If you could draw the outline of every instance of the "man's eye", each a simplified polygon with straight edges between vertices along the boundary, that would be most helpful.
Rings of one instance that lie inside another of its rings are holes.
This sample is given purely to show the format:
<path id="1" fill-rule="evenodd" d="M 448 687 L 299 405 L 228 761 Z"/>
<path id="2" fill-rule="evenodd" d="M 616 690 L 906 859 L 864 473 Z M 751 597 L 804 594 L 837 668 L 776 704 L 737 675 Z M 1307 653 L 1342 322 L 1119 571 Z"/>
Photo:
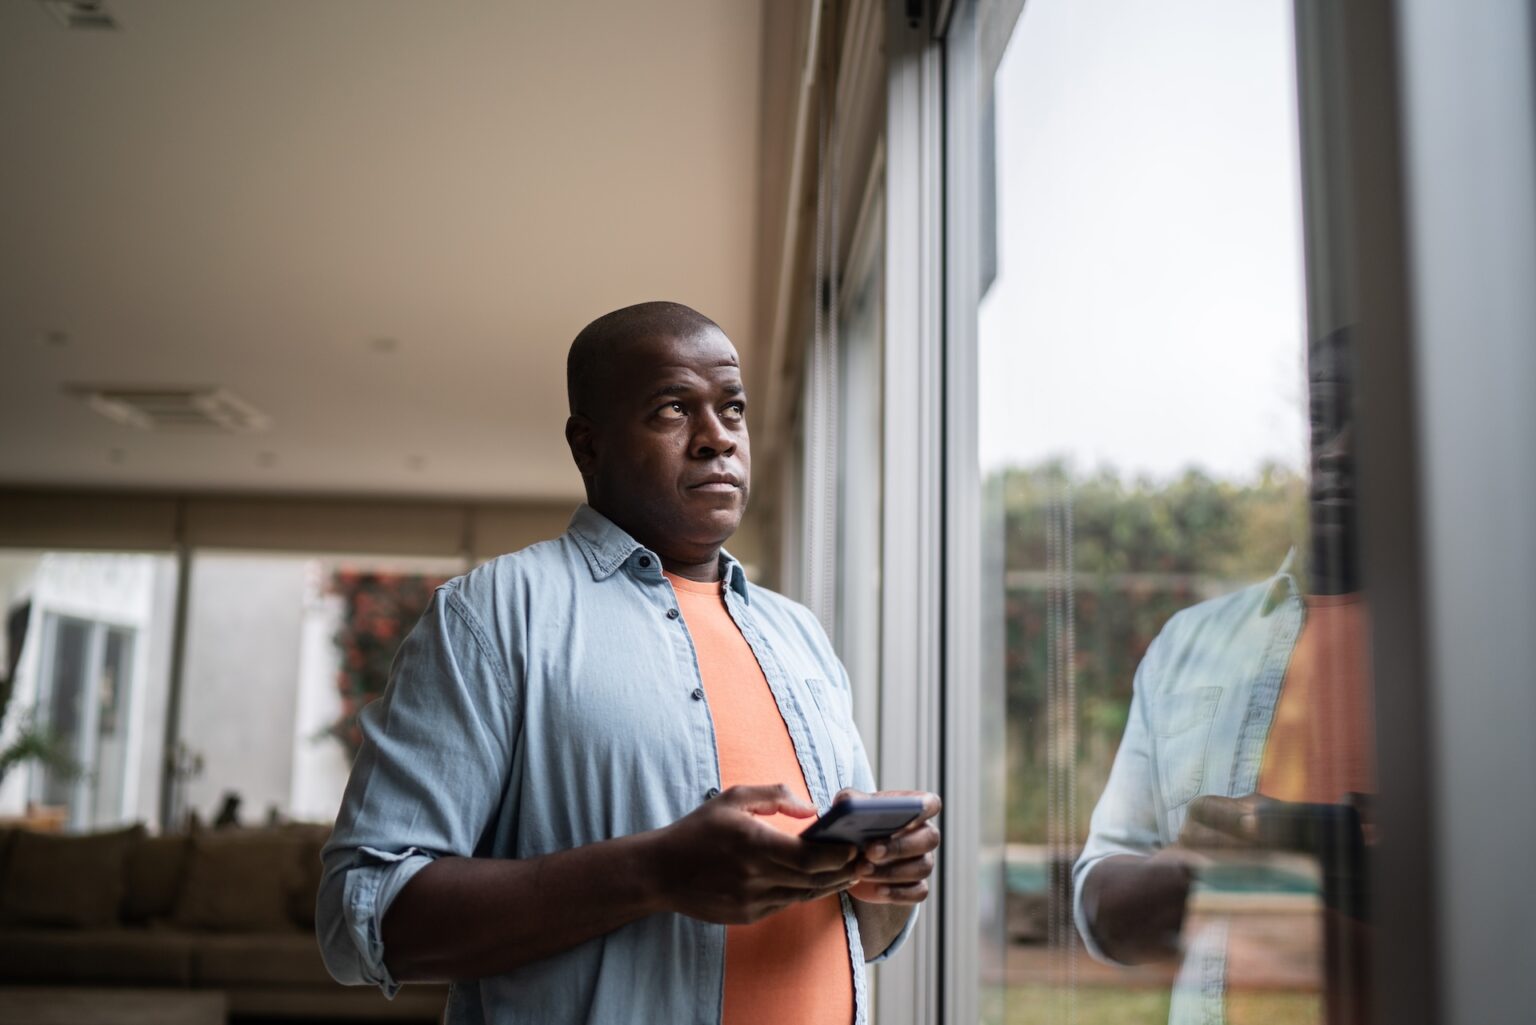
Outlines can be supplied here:
<path id="1" fill-rule="evenodd" d="M 664 406 L 658 411 L 658 415 L 661 419 L 668 420 L 677 420 L 682 419 L 685 415 L 685 411 L 683 405 L 679 402 L 673 402 Z"/>
<path id="2" fill-rule="evenodd" d="M 734 422 L 743 420 L 745 411 L 744 404 L 740 403 L 730 403 L 722 412 L 722 419 Z"/>

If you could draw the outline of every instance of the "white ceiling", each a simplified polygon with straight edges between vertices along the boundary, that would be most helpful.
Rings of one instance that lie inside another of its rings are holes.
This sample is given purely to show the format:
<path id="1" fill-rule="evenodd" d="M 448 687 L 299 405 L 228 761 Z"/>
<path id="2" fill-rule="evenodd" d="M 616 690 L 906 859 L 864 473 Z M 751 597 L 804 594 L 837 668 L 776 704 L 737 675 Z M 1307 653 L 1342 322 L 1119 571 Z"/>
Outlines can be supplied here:
<path id="1" fill-rule="evenodd" d="M 716 318 L 747 354 L 757 202 L 760 5 L 740 0 L 657 0 L 597 3 L 409 0 L 106 0 L 119 32 L 65 31 L 36 3 L 6 0 L 0 17 L 0 483 L 568 498 L 581 492 L 563 445 L 563 357 L 570 338 L 596 314 L 649 297 L 686 301 Z M 249 436 L 153 434 L 111 422 L 64 389 L 77 384 L 222 385 L 273 418 L 269 432 Z M 397 339 L 393 354 L 374 350 L 377 338 Z"/>

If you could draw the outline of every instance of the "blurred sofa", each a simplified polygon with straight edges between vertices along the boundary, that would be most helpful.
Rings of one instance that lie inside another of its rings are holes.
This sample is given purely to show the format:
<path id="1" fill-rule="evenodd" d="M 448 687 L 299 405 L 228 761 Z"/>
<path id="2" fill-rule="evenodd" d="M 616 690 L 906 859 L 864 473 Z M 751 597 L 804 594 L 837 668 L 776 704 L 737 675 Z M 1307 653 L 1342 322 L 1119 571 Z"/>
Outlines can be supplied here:
<path id="1" fill-rule="evenodd" d="M 0 985 L 46 985 L 182 987 L 219 990 L 226 995 L 231 1016 L 314 1020 L 437 1021 L 446 1001 L 446 986 L 407 986 L 391 1001 L 372 988 L 341 987 L 326 973 L 314 935 L 314 901 L 320 874 L 319 850 L 328 833 L 327 826 L 294 825 L 257 829 L 218 830 L 185 835 L 148 836 L 142 827 L 75 836 L 0 829 Z"/>

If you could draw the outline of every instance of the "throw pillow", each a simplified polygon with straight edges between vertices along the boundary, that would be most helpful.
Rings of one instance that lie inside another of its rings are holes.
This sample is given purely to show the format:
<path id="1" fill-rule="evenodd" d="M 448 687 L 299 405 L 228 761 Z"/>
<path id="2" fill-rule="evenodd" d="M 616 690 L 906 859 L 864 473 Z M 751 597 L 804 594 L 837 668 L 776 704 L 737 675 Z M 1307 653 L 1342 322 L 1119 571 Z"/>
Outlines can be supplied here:
<path id="1" fill-rule="evenodd" d="M 232 830 L 224 832 L 205 832 L 193 836 L 186 876 L 175 905 L 174 922 L 181 927 L 231 932 L 264 932 L 292 930 L 290 911 L 293 891 L 298 882 L 301 839 L 276 832 Z"/>
<path id="2" fill-rule="evenodd" d="M 116 925 L 125 890 L 127 859 L 132 849 L 143 840 L 144 828 L 138 825 L 123 830 L 78 836 L 46 834 L 20 831 L 12 841 L 8 867 L 0 892 L 0 922 L 10 925 L 51 926 L 89 928 Z"/>
<path id="3" fill-rule="evenodd" d="M 170 834 L 146 838 L 130 853 L 127 863 L 127 886 L 122 909 L 124 921 L 139 924 L 155 919 L 167 919 L 173 914 L 187 865 L 190 843 L 186 835 Z"/>
<path id="4" fill-rule="evenodd" d="M 0 828 L 0 885 L 3 885 L 3 880 L 8 867 L 10 850 L 16 834 L 19 830 L 12 828 Z"/>

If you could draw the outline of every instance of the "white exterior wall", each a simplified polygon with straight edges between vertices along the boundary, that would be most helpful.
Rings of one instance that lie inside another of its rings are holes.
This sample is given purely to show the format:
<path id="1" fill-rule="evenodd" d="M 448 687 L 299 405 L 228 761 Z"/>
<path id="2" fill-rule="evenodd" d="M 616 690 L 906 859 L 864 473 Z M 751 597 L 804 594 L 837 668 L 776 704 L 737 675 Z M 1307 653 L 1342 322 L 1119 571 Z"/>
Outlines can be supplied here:
<path id="1" fill-rule="evenodd" d="M 300 641 L 307 558 L 198 553 L 191 567 L 186 653 L 182 687 L 180 740 L 203 759 L 203 772 L 187 782 L 182 807 L 196 810 L 206 823 L 216 816 L 226 790 L 241 794 L 241 821 L 249 825 L 262 821 L 271 806 L 286 814 L 291 792 L 294 719 L 300 667 Z"/>

